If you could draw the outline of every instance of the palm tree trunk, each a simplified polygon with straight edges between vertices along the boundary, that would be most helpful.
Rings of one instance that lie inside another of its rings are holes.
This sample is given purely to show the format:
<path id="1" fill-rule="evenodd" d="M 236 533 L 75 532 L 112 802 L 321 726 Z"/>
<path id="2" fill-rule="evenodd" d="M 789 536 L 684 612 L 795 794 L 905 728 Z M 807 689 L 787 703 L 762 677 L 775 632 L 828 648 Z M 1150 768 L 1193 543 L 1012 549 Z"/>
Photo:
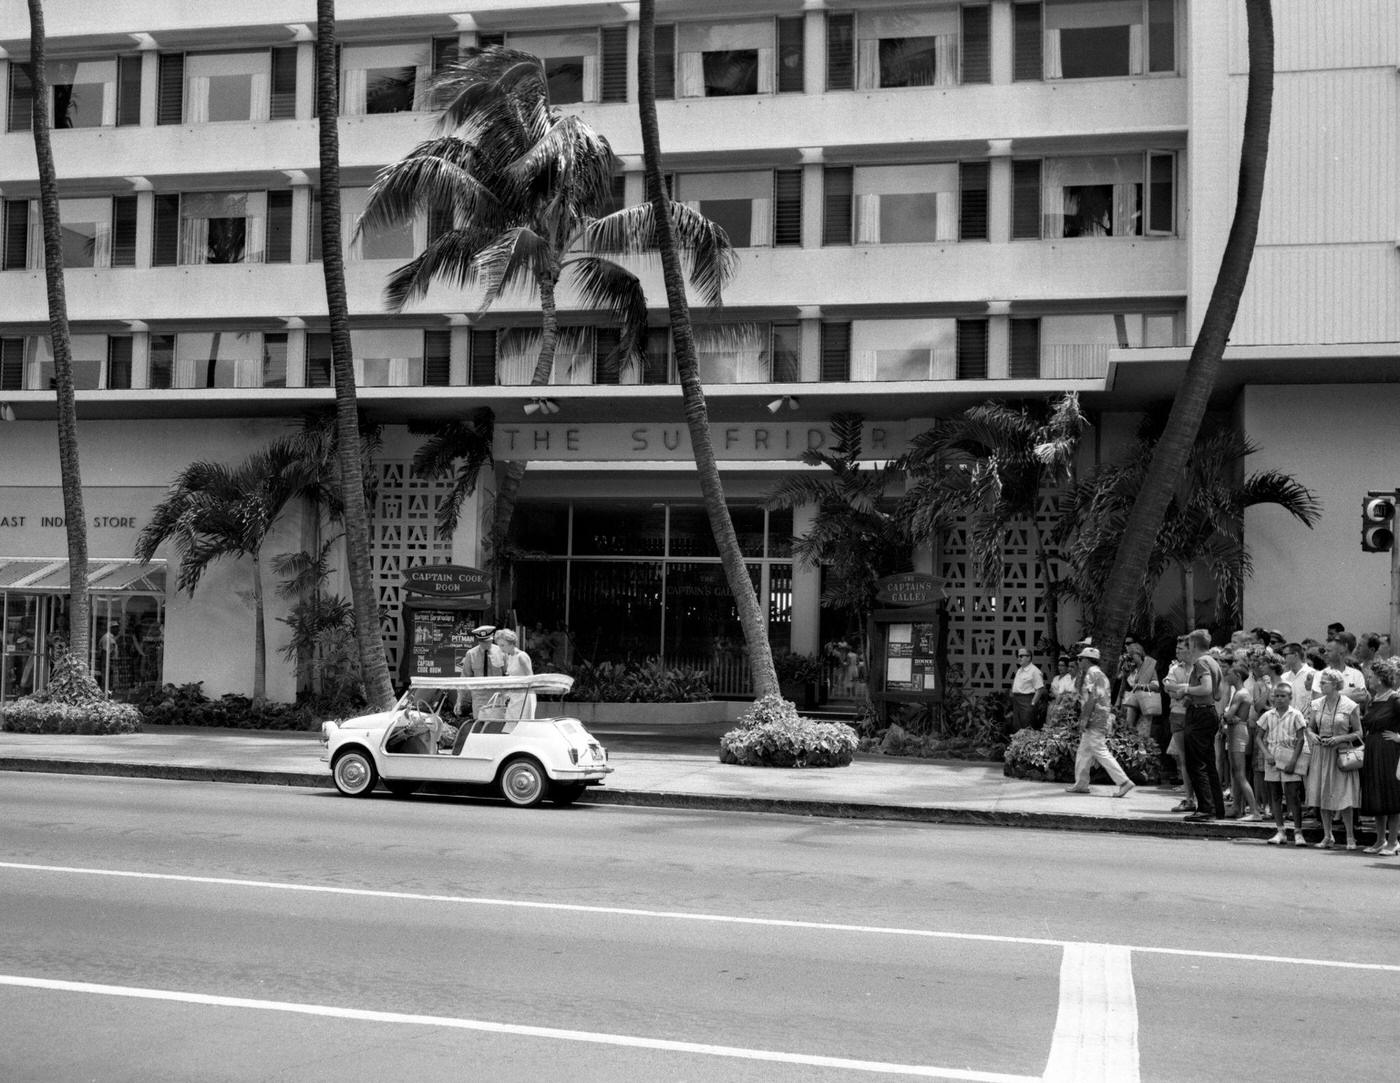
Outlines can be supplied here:
<path id="1" fill-rule="evenodd" d="M 1185 562 L 1182 566 L 1182 573 L 1185 617 L 1188 628 L 1193 630 L 1196 626 L 1195 583 L 1194 566 L 1192 562 Z"/>
<path id="2" fill-rule="evenodd" d="M 652 205 L 684 402 L 684 410 L 706 508 L 746 642 L 756 698 L 778 693 L 778 683 L 765 621 L 740 550 L 718 472 L 691 329 L 683 275 L 670 222 L 669 205 L 661 179 L 659 129 L 656 112 L 654 36 L 655 30 L 655 0 L 641 0 L 638 70 L 639 115 L 643 142 L 647 199 Z"/>
<path id="3" fill-rule="evenodd" d="M 340 468 L 349 579 L 356 620 L 356 636 L 367 700 L 374 709 L 387 710 L 393 705 L 394 697 L 380 625 L 379 604 L 372 584 L 367 502 L 362 481 L 362 459 L 357 398 L 351 350 L 347 295 L 341 237 L 338 129 L 338 74 L 336 70 L 336 28 L 334 0 L 317 0 L 317 62 L 320 170 L 322 261 L 327 296 L 336 400 L 337 446 Z"/>
<path id="4" fill-rule="evenodd" d="M 33 101 L 32 127 L 38 165 L 50 334 L 55 371 L 60 469 L 69 569 L 69 647 L 87 670 L 90 662 L 90 603 L 88 591 L 86 522 L 81 477 L 71 347 L 65 288 L 57 183 L 51 144 L 43 0 L 29 0 Z"/>
<path id="5" fill-rule="evenodd" d="M 1212 391 L 1246 281 L 1256 240 L 1268 153 L 1274 69 L 1271 0 L 1246 0 L 1249 66 L 1236 210 L 1214 287 L 1186 371 L 1176 394 L 1163 435 L 1156 444 L 1146 475 L 1130 515 L 1104 591 L 1094 635 L 1104 653 L 1104 668 L 1111 673 L 1127 629 L 1134 602 L 1140 593 L 1151 549 L 1176 485 L 1186 466 Z"/>
<path id="6" fill-rule="evenodd" d="M 261 568 L 260 548 L 254 548 L 251 553 L 252 563 L 252 579 L 255 614 L 254 645 L 255 656 L 254 662 L 253 703 L 260 706 L 266 699 L 266 639 L 264 595 Z"/>

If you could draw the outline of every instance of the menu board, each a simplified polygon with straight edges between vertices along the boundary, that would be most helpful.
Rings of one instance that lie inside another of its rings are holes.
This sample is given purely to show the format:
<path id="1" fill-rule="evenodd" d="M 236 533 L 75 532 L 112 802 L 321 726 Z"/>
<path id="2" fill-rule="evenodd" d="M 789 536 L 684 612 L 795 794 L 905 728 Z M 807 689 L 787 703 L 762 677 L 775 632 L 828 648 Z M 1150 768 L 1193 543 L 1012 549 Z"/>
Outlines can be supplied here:
<path id="1" fill-rule="evenodd" d="M 938 691 L 937 670 L 937 625 L 932 622 L 889 623 L 886 641 L 885 674 L 885 693 L 928 694 Z"/>
<path id="2" fill-rule="evenodd" d="M 457 675 L 458 662 L 472 644 L 469 632 L 474 625 L 473 615 L 459 611 L 418 608 L 410 609 L 412 641 L 409 676 L 437 676 L 448 677 Z"/>

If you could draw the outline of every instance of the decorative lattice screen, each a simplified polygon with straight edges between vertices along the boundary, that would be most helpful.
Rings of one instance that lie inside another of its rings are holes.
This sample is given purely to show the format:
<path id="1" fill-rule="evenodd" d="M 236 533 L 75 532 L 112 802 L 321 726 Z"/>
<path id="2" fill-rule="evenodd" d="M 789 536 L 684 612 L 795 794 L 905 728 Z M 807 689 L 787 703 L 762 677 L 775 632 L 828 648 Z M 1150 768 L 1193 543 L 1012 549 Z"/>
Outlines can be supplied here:
<path id="1" fill-rule="evenodd" d="M 450 562 L 452 553 L 451 540 L 437 536 L 434 525 L 437 506 L 450 492 L 451 480 L 421 478 L 412 474 L 409 462 L 378 463 L 379 486 L 371 523 L 371 555 L 372 575 L 379 606 L 390 672 L 397 673 L 402 651 L 402 593 L 403 573 L 411 567 Z"/>
<path id="2" fill-rule="evenodd" d="M 1003 543 L 1003 579 L 995 592 L 976 583 L 968 549 L 966 525 L 963 521 L 945 537 L 938 574 L 947 580 L 949 664 L 962 666 L 965 688 L 976 693 L 1007 691 L 1015 669 L 1015 651 L 1023 646 L 1033 650 L 1040 635 L 1047 631 L 1047 589 L 1028 525 L 1018 524 L 1007 531 Z M 1059 491 L 1043 490 L 1038 501 L 1037 522 L 1044 538 L 1058 520 L 1056 505 Z M 1049 677 L 1054 673 L 1053 661 L 1038 656 L 1036 660 Z"/>

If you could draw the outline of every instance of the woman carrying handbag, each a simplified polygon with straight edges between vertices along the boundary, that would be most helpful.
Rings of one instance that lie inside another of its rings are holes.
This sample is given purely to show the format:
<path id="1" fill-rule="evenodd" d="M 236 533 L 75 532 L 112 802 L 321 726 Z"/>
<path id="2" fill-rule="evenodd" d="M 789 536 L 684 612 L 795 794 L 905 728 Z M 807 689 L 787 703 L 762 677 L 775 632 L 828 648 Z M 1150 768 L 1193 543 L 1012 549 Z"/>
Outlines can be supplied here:
<path id="1" fill-rule="evenodd" d="M 1347 837 L 1346 849 L 1356 850 L 1354 811 L 1360 804 L 1360 771 L 1343 770 L 1339 762 L 1339 752 L 1360 745 L 1362 740 L 1358 703 L 1340 694 L 1345 684 L 1345 675 L 1333 668 L 1326 668 L 1317 678 L 1323 695 L 1312 703 L 1310 729 L 1314 737 L 1313 754 L 1307 777 L 1306 803 L 1319 809 L 1323 832 L 1318 848 L 1331 849 L 1334 845 L 1332 812 L 1340 812 Z"/>

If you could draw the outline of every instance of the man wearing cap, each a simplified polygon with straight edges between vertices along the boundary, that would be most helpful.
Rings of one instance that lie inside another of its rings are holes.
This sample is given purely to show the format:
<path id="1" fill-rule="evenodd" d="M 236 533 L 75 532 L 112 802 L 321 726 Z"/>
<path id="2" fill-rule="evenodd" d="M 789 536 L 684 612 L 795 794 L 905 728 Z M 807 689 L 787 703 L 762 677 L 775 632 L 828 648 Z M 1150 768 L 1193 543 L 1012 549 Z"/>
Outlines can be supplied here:
<path id="1" fill-rule="evenodd" d="M 1108 678 L 1099 667 L 1100 653 L 1096 647 L 1085 647 L 1079 652 L 1078 661 L 1082 677 L 1080 696 L 1080 715 L 1081 737 L 1076 756 L 1074 785 L 1065 790 L 1070 793 L 1090 793 L 1090 773 L 1095 760 L 1103 767 L 1118 787 L 1113 797 L 1122 798 L 1136 788 L 1106 745 L 1111 723 L 1111 687 Z"/>
<path id="2" fill-rule="evenodd" d="M 492 664 L 490 650 L 496 630 L 495 626 L 483 625 L 471 630 L 470 634 L 476 643 L 464 655 L 459 666 L 459 674 L 464 677 L 502 676 L 505 672 L 502 666 Z M 479 710 L 491 697 L 491 693 L 472 691 L 471 696 L 472 714 L 474 718 L 479 717 Z M 466 692 L 459 692 L 455 706 L 455 714 L 462 715 L 466 704 Z"/>

